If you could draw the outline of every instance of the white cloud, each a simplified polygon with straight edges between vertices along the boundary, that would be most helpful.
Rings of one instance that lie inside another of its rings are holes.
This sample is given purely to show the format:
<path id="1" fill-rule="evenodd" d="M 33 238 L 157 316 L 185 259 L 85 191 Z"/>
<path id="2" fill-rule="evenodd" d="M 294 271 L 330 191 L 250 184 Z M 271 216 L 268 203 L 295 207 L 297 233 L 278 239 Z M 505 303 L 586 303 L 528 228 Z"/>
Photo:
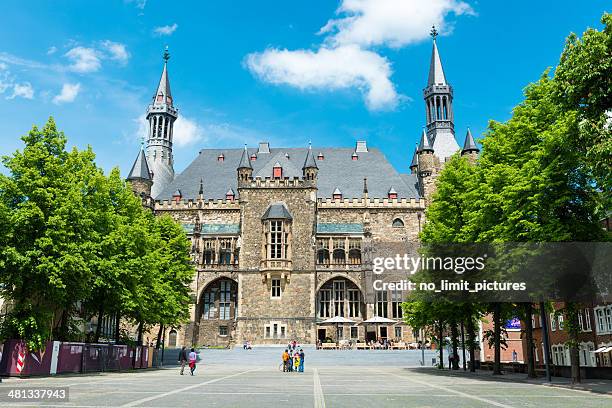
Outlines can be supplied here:
<path id="1" fill-rule="evenodd" d="M 171 25 L 167 25 L 154 28 L 153 33 L 158 36 L 167 36 L 171 35 L 175 32 L 178 27 L 178 23 L 175 23 Z"/>
<path id="2" fill-rule="evenodd" d="M 51 55 L 55 53 L 57 51 L 57 47 L 55 46 L 51 46 L 47 51 L 47 55 Z"/>
<path id="3" fill-rule="evenodd" d="M 60 93 L 53 98 L 53 103 L 57 104 L 73 102 L 79 93 L 80 91 L 80 83 L 73 84 L 65 83 L 62 87 Z"/>
<path id="4" fill-rule="evenodd" d="M 393 84 L 390 80 L 391 70 L 388 60 L 374 52 L 362 49 L 355 45 L 347 45 L 334 48 L 323 47 L 316 51 L 304 50 L 291 51 L 287 50 L 269 49 L 261 53 L 255 53 L 247 56 L 246 61 L 248 68 L 262 80 L 274 84 L 286 84 L 302 90 L 334 90 L 352 88 L 358 88 L 364 93 L 367 106 L 374 110 L 389 108 L 393 108 L 398 100 L 398 95 Z"/>
<path id="5" fill-rule="evenodd" d="M 12 85 L 13 89 L 13 93 L 5 99 L 13 99 L 17 97 L 21 97 L 27 99 L 33 99 L 34 95 L 34 90 L 32 86 L 29 82 L 25 82 L 20 84 L 16 83 Z"/>
<path id="6" fill-rule="evenodd" d="M 397 48 L 426 39 L 433 23 L 443 32 L 450 32 L 452 28 L 447 21 L 448 15 L 474 14 L 472 8 L 462 0 L 342 0 L 336 12 L 338 17 L 330 20 L 318 32 L 325 37 L 316 50 L 291 50 L 272 48 L 259 53 L 251 53 L 245 57 L 245 66 L 261 80 L 274 84 L 284 84 L 303 90 L 316 90 L 356 88 L 362 91 L 367 107 L 372 110 L 393 109 L 403 97 L 397 92 L 391 80 L 392 69 L 389 60 L 370 48 L 377 46 Z"/>
<path id="7" fill-rule="evenodd" d="M 398 48 L 427 38 L 431 26 L 435 24 L 439 31 L 449 31 L 446 18 L 449 14 L 460 15 L 474 13 L 469 4 L 459 0 L 435 0 L 417 1 L 395 0 L 343 0 L 337 11 L 338 18 L 329 20 L 327 24 L 320 30 L 320 34 L 329 34 L 327 41 L 335 45 L 348 44 L 357 44 L 367 47 L 381 45 Z"/>
<path id="8" fill-rule="evenodd" d="M 127 63 L 128 59 L 129 59 L 130 55 L 125 45 L 121 43 L 114 42 L 109 40 L 101 41 L 101 46 L 108 52 L 111 59 L 116 60 L 123 64 Z"/>
<path id="9" fill-rule="evenodd" d="M 67 57 L 71 60 L 72 64 L 70 65 L 70 69 L 76 72 L 85 73 L 98 71 L 101 65 L 100 60 L 99 52 L 92 48 L 88 48 L 80 46 L 77 46 L 68 51 L 65 55 Z"/>

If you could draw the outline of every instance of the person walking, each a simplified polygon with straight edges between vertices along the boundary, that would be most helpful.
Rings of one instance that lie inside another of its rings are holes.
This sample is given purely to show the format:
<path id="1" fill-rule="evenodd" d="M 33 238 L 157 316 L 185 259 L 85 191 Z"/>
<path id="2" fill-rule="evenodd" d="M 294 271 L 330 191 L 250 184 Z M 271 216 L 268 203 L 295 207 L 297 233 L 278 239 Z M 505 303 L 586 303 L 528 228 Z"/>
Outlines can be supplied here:
<path id="1" fill-rule="evenodd" d="M 299 366 L 299 372 L 304 372 L 304 358 L 305 354 L 302 348 L 301 350 L 300 348 L 299 353 L 299 357 L 300 361 Z"/>
<path id="2" fill-rule="evenodd" d="M 282 354 L 283 366 L 283 372 L 288 372 L 289 370 L 288 363 L 289 365 L 289 356 L 288 349 L 285 349 L 284 353 Z"/>
<path id="3" fill-rule="evenodd" d="M 194 348 L 191 348 L 191 352 L 189 354 L 189 361 L 190 373 L 193 377 L 196 367 L 197 353 L 196 353 Z"/>
<path id="4" fill-rule="evenodd" d="M 289 354 L 289 360 L 288 362 L 289 372 L 293 372 L 293 352 L 290 351 Z"/>
<path id="5" fill-rule="evenodd" d="M 188 359 L 187 354 L 186 348 L 184 345 L 179 352 L 179 356 L 178 361 L 181 367 L 180 374 L 180 375 L 184 375 L 184 369 Z"/>

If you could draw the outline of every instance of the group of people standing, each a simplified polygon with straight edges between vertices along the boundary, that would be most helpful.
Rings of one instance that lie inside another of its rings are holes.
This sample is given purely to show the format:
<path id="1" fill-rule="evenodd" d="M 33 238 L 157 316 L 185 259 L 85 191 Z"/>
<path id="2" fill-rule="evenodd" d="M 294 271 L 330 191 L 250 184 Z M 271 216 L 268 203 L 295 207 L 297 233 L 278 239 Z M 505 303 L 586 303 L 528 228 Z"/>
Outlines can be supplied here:
<path id="1" fill-rule="evenodd" d="M 190 370 L 190 375 L 193 376 L 196 368 L 197 354 L 194 348 L 191 348 L 191 350 L 188 354 L 185 346 L 183 346 L 179 353 L 179 357 L 178 361 L 181 367 L 180 371 L 180 375 L 184 375 L 184 370 L 187 363 L 188 363 Z"/>
<path id="2" fill-rule="evenodd" d="M 298 348 L 297 344 L 294 340 L 292 343 L 288 344 L 287 348 L 282 355 L 283 365 L 283 372 L 304 372 L 304 362 L 305 354 L 302 348 Z"/>

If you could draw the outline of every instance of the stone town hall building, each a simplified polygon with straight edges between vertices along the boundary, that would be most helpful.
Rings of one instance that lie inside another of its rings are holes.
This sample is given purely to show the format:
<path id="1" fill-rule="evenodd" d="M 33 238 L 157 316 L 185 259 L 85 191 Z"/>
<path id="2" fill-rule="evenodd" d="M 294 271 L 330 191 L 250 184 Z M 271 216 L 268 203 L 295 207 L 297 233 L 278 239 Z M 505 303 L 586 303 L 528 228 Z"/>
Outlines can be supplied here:
<path id="1" fill-rule="evenodd" d="M 387 317 L 400 323 L 376 327 L 359 324 L 340 326 L 340 338 L 368 340 L 377 337 L 412 341 L 412 329 L 401 323 L 401 300 L 406 296 L 400 291 L 374 291 L 372 272 L 364 261 L 368 246 L 386 242 L 417 242 L 433 183 L 445 160 L 457 151 L 474 156 L 479 152 L 468 130 L 462 151 L 455 139 L 452 87 L 447 82 L 434 36 L 433 47 L 427 83 L 424 89 L 426 127 L 410 163 L 410 174 L 399 173 L 387 160 L 382 151 L 359 140 L 354 147 L 322 148 L 317 147 L 287 148 L 261 142 L 258 147 L 202 149 L 183 173 L 175 175 L 173 164 L 173 126 L 178 114 L 170 88 L 167 52 L 159 86 L 146 112 L 150 126 L 146 149 L 140 152 L 128 176 L 133 189 L 157 215 L 169 214 L 183 225 L 192 243 L 192 256 L 197 273 L 193 283 L 194 303 L 191 308 L 191 322 L 168 333 L 169 344 L 230 345 L 249 340 L 255 344 L 284 344 L 293 338 L 301 343 L 315 343 L 317 339 L 336 338 L 336 327 L 319 325 L 321 321 L 334 316 L 343 316 L 358 323 L 375 316 Z"/>

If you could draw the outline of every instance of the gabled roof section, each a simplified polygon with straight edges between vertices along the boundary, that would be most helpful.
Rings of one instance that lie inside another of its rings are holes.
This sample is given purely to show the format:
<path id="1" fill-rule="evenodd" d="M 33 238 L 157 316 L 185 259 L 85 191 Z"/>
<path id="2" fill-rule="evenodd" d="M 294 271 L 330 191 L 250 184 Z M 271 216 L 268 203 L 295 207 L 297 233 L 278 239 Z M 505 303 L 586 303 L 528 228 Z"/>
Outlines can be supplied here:
<path id="1" fill-rule="evenodd" d="M 255 173 L 254 177 L 268 178 L 273 176 L 273 167 L 282 167 L 283 177 L 293 178 L 302 176 L 302 172 L 298 170 L 295 166 L 296 160 L 291 159 L 291 154 L 287 158 L 286 151 L 280 151 L 275 154 L 272 154 L 272 157 L 266 162 L 262 168 Z"/>
<path id="2" fill-rule="evenodd" d="M 278 203 L 274 203 L 270 205 L 262 216 L 262 220 L 273 219 L 283 219 L 292 220 L 292 217 L 284 203 L 280 202 Z"/>
<path id="3" fill-rule="evenodd" d="M 434 37 L 429 72 L 428 81 L 427 86 L 438 85 L 448 85 L 445 76 L 440 56 L 438 51 L 437 44 Z"/>
<path id="4" fill-rule="evenodd" d="M 147 180 L 152 181 L 151 177 L 150 172 L 144 151 L 143 149 L 140 149 L 139 153 L 128 175 L 127 180 L 134 180 L 138 179 L 143 180 Z"/>
<path id="5" fill-rule="evenodd" d="M 476 144 L 474 139 L 469 128 L 468 127 L 467 131 L 463 148 L 462 152 L 479 152 L 480 150 Z"/>
<path id="6" fill-rule="evenodd" d="M 156 93 L 153 98 L 153 104 L 161 104 L 166 103 L 172 106 L 172 98 L 170 86 L 169 77 L 167 69 L 167 59 L 165 59 L 164 65 L 162 73 L 158 87 Z M 158 98 L 161 94 L 163 100 L 159 101 Z"/>

